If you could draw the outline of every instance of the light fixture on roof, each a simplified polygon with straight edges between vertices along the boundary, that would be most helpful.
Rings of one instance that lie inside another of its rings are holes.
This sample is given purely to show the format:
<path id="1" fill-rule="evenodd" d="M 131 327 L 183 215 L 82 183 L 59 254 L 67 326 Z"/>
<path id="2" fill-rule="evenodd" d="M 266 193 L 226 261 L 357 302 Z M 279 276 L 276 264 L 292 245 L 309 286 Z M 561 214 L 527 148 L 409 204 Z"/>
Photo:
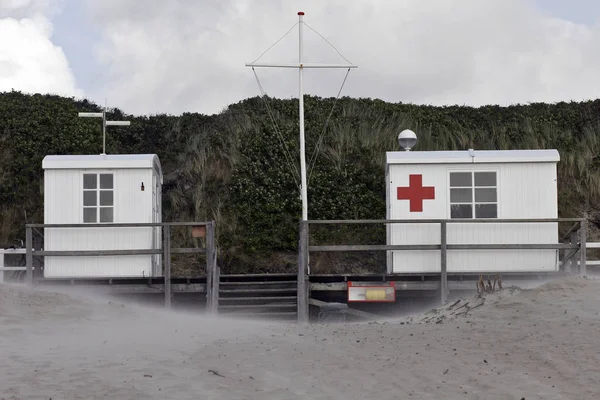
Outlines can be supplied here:
<path id="1" fill-rule="evenodd" d="M 103 122 L 103 151 L 101 155 L 106 155 L 105 147 L 106 139 L 105 141 L 106 131 L 106 126 L 130 126 L 130 121 L 110 121 L 106 120 L 106 113 L 107 109 L 106 104 L 102 112 L 79 112 L 78 115 L 79 117 L 88 118 L 102 118 Z"/>
<path id="2" fill-rule="evenodd" d="M 416 145 L 417 141 L 417 137 L 415 133 L 411 130 L 407 129 L 401 132 L 398 136 L 398 140 L 399 144 L 405 151 L 409 151 Z"/>

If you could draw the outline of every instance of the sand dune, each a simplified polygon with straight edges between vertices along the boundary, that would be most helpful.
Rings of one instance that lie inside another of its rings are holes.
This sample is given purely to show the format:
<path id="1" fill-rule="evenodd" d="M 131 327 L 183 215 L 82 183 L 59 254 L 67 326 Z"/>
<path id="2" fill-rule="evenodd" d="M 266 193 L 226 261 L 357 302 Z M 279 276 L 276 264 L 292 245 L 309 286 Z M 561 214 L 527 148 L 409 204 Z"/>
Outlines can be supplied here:
<path id="1" fill-rule="evenodd" d="M 597 346 L 600 333 L 600 280 L 569 278 L 547 283 L 534 289 L 509 288 L 481 299 L 472 297 L 424 314 L 387 322 L 304 326 L 230 320 L 169 313 L 102 299 L 30 290 L 20 287 L 0 286 L 0 398 L 12 399 L 376 399 L 588 399 L 600 397 L 600 353 Z"/>

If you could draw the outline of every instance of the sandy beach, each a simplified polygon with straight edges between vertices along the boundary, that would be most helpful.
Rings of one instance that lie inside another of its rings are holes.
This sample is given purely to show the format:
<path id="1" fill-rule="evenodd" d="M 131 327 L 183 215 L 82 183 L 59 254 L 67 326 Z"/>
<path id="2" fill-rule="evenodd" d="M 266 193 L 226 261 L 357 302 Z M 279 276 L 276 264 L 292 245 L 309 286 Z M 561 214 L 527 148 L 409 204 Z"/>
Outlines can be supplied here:
<path id="1" fill-rule="evenodd" d="M 211 318 L 142 307 L 100 298 L 0 285 L 0 398 L 7 399 L 519 399 L 588 399 L 600 397 L 600 352 L 597 347 L 600 334 L 600 279 L 564 278 L 530 289 L 509 288 L 481 299 L 474 297 L 451 303 L 440 309 L 402 319 L 375 322 L 308 326 Z"/>

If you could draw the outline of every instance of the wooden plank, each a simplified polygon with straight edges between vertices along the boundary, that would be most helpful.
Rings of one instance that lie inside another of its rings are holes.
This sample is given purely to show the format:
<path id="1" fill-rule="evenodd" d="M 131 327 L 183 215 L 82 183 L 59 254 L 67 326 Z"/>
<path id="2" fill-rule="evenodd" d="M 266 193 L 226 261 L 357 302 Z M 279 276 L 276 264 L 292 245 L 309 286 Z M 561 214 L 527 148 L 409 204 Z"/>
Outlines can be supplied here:
<path id="1" fill-rule="evenodd" d="M 580 222 L 582 218 L 543 218 L 541 219 L 459 219 L 450 220 L 438 219 L 421 219 L 399 220 L 312 220 L 306 221 L 310 224 L 316 225 L 331 224 L 394 224 L 403 223 L 407 224 L 430 223 L 441 223 L 441 221 L 445 221 L 449 223 L 455 223 L 459 224 L 464 223 L 481 223 L 485 224 L 502 223 L 540 223 L 563 222 Z"/>
<path id="2" fill-rule="evenodd" d="M 587 243 L 587 211 L 585 214 L 586 218 L 581 222 L 580 233 L 580 253 L 579 268 L 580 276 L 585 276 L 587 273 L 586 263 L 587 259 L 587 251 L 586 253 L 587 246 L 586 241 Z"/>
<path id="3" fill-rule="evenodd" d="M 441 245 L 333 245 L 331 246 L 310 246 L 308 251 L 319 252 L 337 252 L 360 251 L 375 251 L 398 250 L 417 250 L 421 251 L 432 250 L 441 250 Z M 549 249 L 553 250 L 568 249 L 573 249 L 579 247 L 574 245 L 557 243 L 558 244 L 458 244 L 446 246 L 447 250 L 515 250 L 519 249 L 524 250 Z"/>
<path id="4" fill-rule="evenodd" d="M 224 279 L 233 278 L 250 278 L 259 277 L 263 278 L 282 277 L 296 278 L 298 274 L 278 273 L 260 273 L 256 274 L 224 274 L 220 276 Z"/>
<path id="5" fill-rule="evenodd" d="M 225 282 L 221 281 L 219 286 L 251 286 L 256 285 L 260 286 L 277 285 L 297 285 L 298 281 L 278 281 L 274 280 L 268 281 L 252 281 L 247 281 Z"/>
<path id="6" fill-rule="evenodd" d="M 236 301 L 242 301 L 246 302 L 255 301 L 294 301 L 298 300 L 296 296 L 272 296 L 268 297 L 219 297 L 219 302 Z"/>
<path id="7" fill-rule="evenodd" d="M 586 267 L 593 266 L 600 266 L 600 260 L 586 260 Z M 580 261 L 576 261 L 576 262 L 578 266 L 580 265 Z"/>
<path id="8" fill-rule="evenodd" d="M 290 293 L 295 292 L 298 290 L 295 288 L 277 289 L 261 288 L 259 289 L 218 289 L 217 293 L 254 293 Z"/>
<path id="9" fill-rule="evenodd" d="M 450 250 L 522 250 L 541 250 L 546 249 L 550 250 L 573 249 L 579 248 L 575 245 L 558 243 L 556 244 L 469 244 L 449 245 L 446 247 Z"/>
<path id="10" fill-rule="evenodd" d="M 32 228 L 27 226 L 26 231 L 26 281 L 29 285 L 33 285 L 33 249 L 32 247 L 33 245 Z"/>
<path id="11" fill-rule="evenodd" d="M 215 224 L 213 220 L 207 227 L 206 250 L 207 248 L 206 266 L 207 276 L 209 276 L 210 280 L 207 279 L 207 283 L 210 291 L 207 295 L 207 311 L 215 315 L 218 311 L 218 307 L 220 284 L 220 270 L 217 264 L 217 255 L 215 235 L 216 233 Z"/>
<path id="12" fill-rule="evenodd" d="M 189 227 L 194 226 L 207 226 L 212 222 L 162 222 L 160 223 L 106 223 L 72 224 L 26 224 L 26 227 L 39 228 L 131 228 L 167 226 L 185 226 Z"/>
<path id="13" fill-rule="evenodd" d="M 69 251 L 61 251 L 35 250 L 32 252 L 33 256 L 107 256 L 130 255 L 143 255 L 164 254 L 163 250 L 159 249 L 129 249 L 127 250 L 91 250 Z M 175 248 L 170 250 L 170 253 L 189 254 L 204 253 L 206 250 L 202 248 Z"/>
<path id="14" fill-rule="evenodd" d="M 258 317 L 259 318 L 285 317 L 287 316 L 292 317 L 292 316 L 296 317 L 297 313 L 296 311 L 290 312 L 245 312 L 239 311 L 241 312 L 227 312 L 222 315 L 229 318 L 234 317 L 244 319 L 244 318 L 249 319 Z"/>
<path id="15" fill-rule="evenodd" d="M 213 241 L 214 237 L 212 233 L 212 229 L 210 225 L 206 227 L 206 264 L 205 269 L 207 286 L 206 303 L 206 310 L 209 314 L 213 312 L 212 299 L 213 301 L 213 290 L 214 286 L 213 281 L 215 273 L 213 263 L 211 262 L 212 258 L 212 254 L 214 250 L 214 245 Z"/>
<path id="16" fill-rule="evenodd" d="M 256 304 L 236 304 L 220 305 L 219 309 L 227 310 L 248 309 L 283 309 L 296 308 L 297 304 L 293 302 L 287 303 L 288 304 L 283 303 L 279 303 L 273 302 L 274 303 Z"/>
<path id="17" fill-rule="evenodd" d="M 441 283 L 440 287 L 441 297 L 441 304 L 443 305 L 446 303 L 447 299 L 448 284 L 447 279 L 447 225 L 445 221 L 441 223 L 441 277 L 440 275 Z"/>
<path id="18" fill-rule="evenodd" d="M 357 251 L 374 251 L 397 250 L 439 250 L 441 245 L 332 245 L 330 246 L 309 246 L 308 250 L 312 252 L 334 252 Z"/>
<path id="19" fill-rule="evenodd" d="M 26 248 L 20 248 L 12 249 L 14 248 L 10 248 L 8 249 L 0 249 L 0 254 L 9 254 L 7 255 L 14 254 L 20 254 L 22 255 L 26 254 Z"/>
<path id="20" fill-rule="evenodd" d="M 102 256 L 132 255 L 142 255 L 159 254 L 163 254 L 163 250 L 159 249 L 132 249 L 128 250 L 90 250 L 72 251 L 68 251 L 58 250 L 60 251 L 37 250 L 32 252 L 32 256 L 79 256 L 83 257 Z"/>
<path id="21" fill-rule="evenodd" d="M 219 294 L 221 290 L 220 287 L 220 267 L 216 266 L 213 279 L 213 287 L 211 303 L 213 308 L 213 313 L 218 313 L 219 303 Z"/>
<path id="22" fill-rule="evenodd" d="M 172 297 L 171 288 L 171 256 L 170 252 L 171 242 L 171 237 L 170 226 L 163 226 L 163 235 L 164 267 L 164 280 L 165 308 L 171 308 L 171 295 Z"/>

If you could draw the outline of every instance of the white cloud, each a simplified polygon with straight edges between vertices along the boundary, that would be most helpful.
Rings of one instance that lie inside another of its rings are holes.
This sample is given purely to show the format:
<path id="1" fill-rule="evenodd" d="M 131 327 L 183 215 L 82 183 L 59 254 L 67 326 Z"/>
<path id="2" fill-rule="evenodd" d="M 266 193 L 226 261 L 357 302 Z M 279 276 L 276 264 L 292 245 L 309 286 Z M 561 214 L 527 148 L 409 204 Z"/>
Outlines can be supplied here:
<path id="1" fill-rule="evenodd" d="M 307 0 L 300 3 L 286 0 L 251 1 L 247 0 L 217 0 L 202 2 L 187 0 L 145 0 L 142 8 L 139 1 L 106 0 L 91 2 L 92 11 L 105 34 L 97 52 L 110 80 L 105 93 L 96 94 L 131 112 L 140 113 L 196 111 L 217 112 L 226 105 L 259 93 L 253 74 L 244 64 L 255 59 L 297 21 L 296 11 L 306 11 L 305 22 L 328 38 L 350 61 L 360 66 L 351 72 L 343 94 L 395 101 L 435 104 L 508 104 L 516 102 L 578 100 L 598 97 L 600 57 L 600 29 L 573 23 L 548 16 L 535 7 L 533 0 L 352 0 Z M 297 70 L 261 70 L 257 71 L 267 92 L 278 97 L 297 96 Z M 322 96 L 335 96 L 346 71 L 311 70 L 306 72 L 306 92 Z M 305 56 L 308 62 L 338 62 L 343 60 L 324 41 L 306 28 Z M 260 60 L 290 62 L 297 60 L 297 31 L 295 30 Z"/>
<path id="2" fill-rule="evenodd" d="M 59 2 L 50 0 L 0 0 L 0 56 L 0 91 L 18 90 L 28 93 L 49 93 L 70 96 L 83 96 L 82 91 L 77 88 L 67 60 L 61 48 L 53 44 L 51 40 L 53 26 L 49 17 L 58 10 Z"/>

